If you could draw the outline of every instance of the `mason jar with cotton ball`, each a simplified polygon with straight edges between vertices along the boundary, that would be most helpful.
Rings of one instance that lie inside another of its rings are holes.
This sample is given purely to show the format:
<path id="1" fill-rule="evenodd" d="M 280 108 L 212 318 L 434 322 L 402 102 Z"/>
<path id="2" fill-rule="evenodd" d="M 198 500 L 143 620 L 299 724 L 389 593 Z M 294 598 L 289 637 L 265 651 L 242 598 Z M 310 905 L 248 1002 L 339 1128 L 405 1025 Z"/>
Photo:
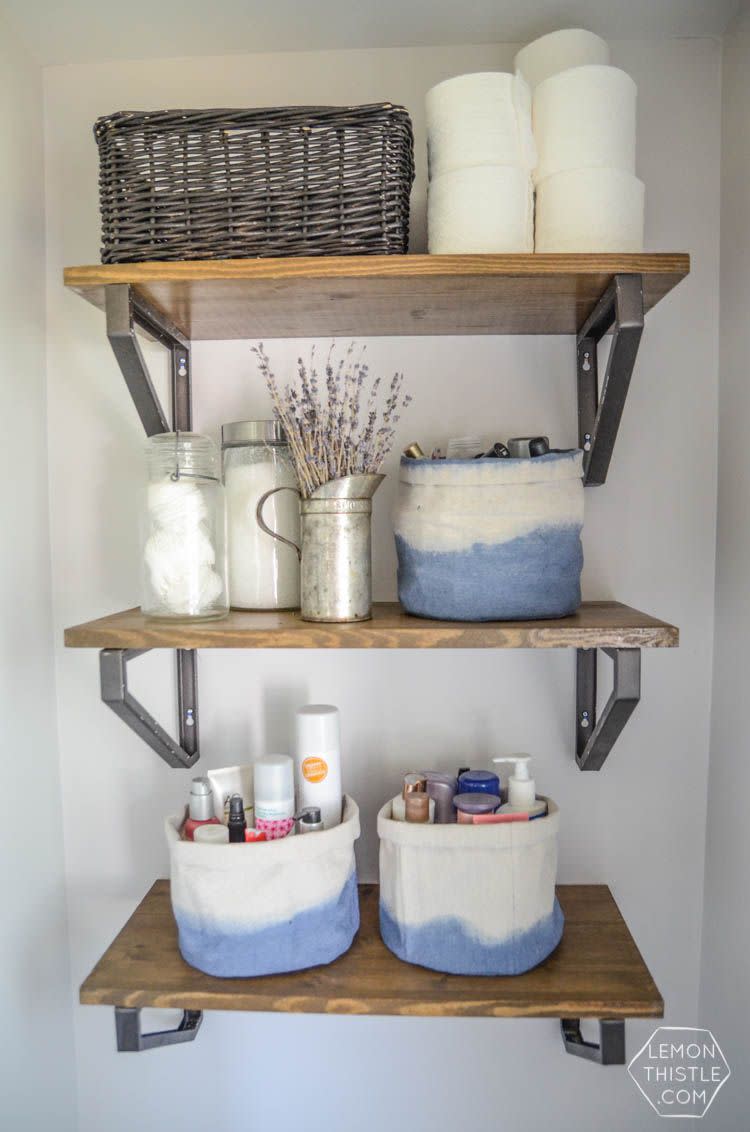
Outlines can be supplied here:
<path id="1" fill-rule="evenodd" d="M 222 426 L 222 450 L 228 517 L 228 563 L 231 600 L 233 608 L 253 610 L 278 609 L 298 609 L 300 604 L 300 564 L 295 544 L 299 544 L 300 512 L 296 476 L 292 465 L 286 433 L 278 420 L 238 421 Z M 278 537 L 273 538 L 260 527 L 256 515 L 258 502 L 270 492 L 264 511 L 264 518 Z"/>
<path id="2" fill-rule="evenodd" d="M 211 619 L 225 616 L 229 608 L 225 549 L 225 511 L 218 450 L 209 437 L 189 432 L 160 434 L 150 437 L 146 445 L 147 479 L 142 516 L 142 612 L 148 616 L 164 619 Z"/>

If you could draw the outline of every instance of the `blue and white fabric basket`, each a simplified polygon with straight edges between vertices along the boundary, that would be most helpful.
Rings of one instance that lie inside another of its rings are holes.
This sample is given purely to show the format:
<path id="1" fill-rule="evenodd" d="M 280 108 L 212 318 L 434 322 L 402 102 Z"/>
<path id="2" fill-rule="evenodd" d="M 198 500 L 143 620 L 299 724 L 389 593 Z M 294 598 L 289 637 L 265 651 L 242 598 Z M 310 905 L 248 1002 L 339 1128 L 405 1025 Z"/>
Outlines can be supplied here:
<path id="1" fill-rule="evenodd" d="M 571 450 L 534 458 L 461 460 L 402 459 L 394 524 L 398 561 L 399 601 L 408 613 L 435 619 L 467 621 L 556 618 L 572 614 L 581 603 L 580 577 L 583 563 L 581 539 L 584 505 L 581 451 Z"/>
<path id="2" fill-rule="evenodd" d="M 562 938 L 564 918 L 555 894 L 559 810 L 548 798 L 548 815 L 526 822 L 479 825 L 410 823 L 391 820 L 390 801 L 377 815 L 380 841 L 380 929 L 384 943 L 400 960 L 446 973 L 478 975 L 518 975 L 538 965 L 550 955 Z"/>
<path id="3" fill-rule="evenodd" d="M 358 806 L 345 795 L 342 823 L 332 829 L 305 835 L 293 835 L 280 840 L 242 845 L 196 843 L 179 838 L 183 816 L 166 819 L 166 834 L 170 852 L 172 906 L 178 929 L 179 950 L 186 962 L 207 974 L 222 977 L 249 977 L 287 972 L 330 963 L 349 949 L 360 924 L 354 846 L 360 831 Z"/>

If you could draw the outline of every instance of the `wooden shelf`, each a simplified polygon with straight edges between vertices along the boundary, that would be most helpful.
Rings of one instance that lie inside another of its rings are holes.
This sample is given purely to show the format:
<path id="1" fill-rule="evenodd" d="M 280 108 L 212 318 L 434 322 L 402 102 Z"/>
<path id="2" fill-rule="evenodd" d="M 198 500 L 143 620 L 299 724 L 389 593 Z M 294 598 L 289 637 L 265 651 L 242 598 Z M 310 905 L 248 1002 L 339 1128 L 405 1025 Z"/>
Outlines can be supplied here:
<path id="1" fill-rule="evenodd" d="M 64 272 L 65 284 L 102 310 L 106 285 L 131 283 L 137 297 L 168 319 L 189 339 L 198 340 L 332 336 L 529 334 L 572 334 L 578 331 L 615 275 L 639 273 L 643 275 L 644 311 L 648 311 L 687 275 L 691 265 L 687 254 L 646 253 L 613 255 L 567 254 L 432 256 L 367 256 L 163 262 L 69 267 Z"/>
<path id="2" fill-rule="evenodd" d="M 169 881 L 157 881 L 80 988 L 82 1004 L 212 1010 L 392 1015 L 614 1018 L 663 1016 L 663 1000 L 606 885 L 558 886 L 558 896 L 566 918 L 563 940 L 548 961 L 522 976 L 502 977 L 447 976 L 399 961 L 381 942 L 378 925 L 378 886 L 360 885 L 361 928 L 351 950 L 333 964 L 290 974 L 244 979 L 210 977 L 189 966 L 179 954 L 169 896 Z"/>
<path id="3" fill-rule="evenodd" d="M 215 621 L 181 622 L 158 621 L 147 618 L 136 608 L 69 628 L 65 632 L 66 646 L 103 649 L 294 648 L 614 648 L 677 647 L 679 636 L 678 628 L 616 602 L 587 602 L 572 616 L 556 620 L 470 623 L 427 620 L 406 615 L 397 603 L 375 603 L 371 621 L 346 624 L 321 624 L 302 621 L 298 612 L 231 612 L 227 618 Z"/>

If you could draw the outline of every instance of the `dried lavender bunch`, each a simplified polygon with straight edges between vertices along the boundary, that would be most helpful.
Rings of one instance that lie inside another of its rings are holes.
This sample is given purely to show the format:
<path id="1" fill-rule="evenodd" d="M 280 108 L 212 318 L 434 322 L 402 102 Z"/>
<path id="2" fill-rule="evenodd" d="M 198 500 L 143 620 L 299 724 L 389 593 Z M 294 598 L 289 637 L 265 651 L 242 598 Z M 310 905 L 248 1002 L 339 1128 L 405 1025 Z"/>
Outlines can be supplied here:
<path id="1" fill-rule="evenodd" d="M 379 397 L 382 384 L 380 376 L 371 381 L 368 366 L 364 361 L 365 347 L 357 353 L 353 342 L 335 364 L 333 360 L 335 342 L 331 344 L 322 375 L 317 372 L 314 346 L 308 366 L 298 357 L 298 379 L 295 385 L 279 386 L 264 347 L 262 343 L 252 348 L 270 394 L 275 412 L 286 432 L 302 496 L 307 499 L 319 487 L 333 479 L 356 474 L 376 474 L 392 447 L 401 410 L 410 404 L 412 396 L 402 394 L 403 374 L 394 373 L 382 406 Z"/>

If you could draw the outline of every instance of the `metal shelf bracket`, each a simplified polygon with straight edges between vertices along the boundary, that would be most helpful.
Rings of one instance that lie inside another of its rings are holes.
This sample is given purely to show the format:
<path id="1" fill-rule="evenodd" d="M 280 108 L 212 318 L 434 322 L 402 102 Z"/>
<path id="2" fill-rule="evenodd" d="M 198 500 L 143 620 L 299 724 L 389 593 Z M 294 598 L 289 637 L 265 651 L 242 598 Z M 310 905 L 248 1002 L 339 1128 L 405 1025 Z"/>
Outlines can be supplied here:
<path id="1" fill-rule="evenodd" d="M 599 1021 L 600 1039 L 599 1044 L 584 1041 L 581 1031 L 580 1019 L 565 1019 L 561 1020 L 561 1032 L 565 1051 L 569 1054 L 589 1060 L 602 1065 L 625 1065 L 625 1024 L 623 1019 L 603 1019 Z"/>
<path id="2" fill-rule="evenodd" d="M 115 1020 L 117 1048 L 118 1052 L 140 1052 L 151 1049 L 193 1041 L 202 1022 L 202 1011 L 185 1010 L 181 1021 L 175 1029 L 145 1033 L 141 1032 L 141 1008 L 115 1007 Z"/>
<path id="3" fill-rule="evenodd" d="M 136 335 L 136 327 L 169 350 L 171 370 L 171 413 L 173 430 L 190 431 L 192 427 L 192 398 L 190 342 L 172 322 L 134 293 L 130 284 L 109 284 L 105 288 L 106 332 L 109 341 L 147 436 L 170 431 L 170 426 L 152 381 Z M 176 654 L 180 743 L 176 743 L 127 690 L 126 664 L 145 650 L 103 650 L 100 658 L 101 688 L 103 701 L 171 767 L 192 767 L 199 757 L 196 654 L 194 650 L 175 650 Z"/>
<path id="4" fill-rule="evenodd" d="M 613 691 L 599 719 L 597 721 L 597 648 L 577 649 L 576 688 L 576 760 L 580 770 L 599 770 L 638 703 L 640 696 L 641 650 L 637 648 L 606 648 L 602 650 L 614 661 Z"/>
<path id="5" fill-rule="evenodd" d="M 577 354 L 579 444 L 584 453 L 584 484 L 588 486 L 601 485 L 605 482 L 636 358 L 644 324 L 642 275 L 617 274 L 578 333 Z M 598 377 L 597 344 L 611 327 L 613 331 L 610 350 L 600 392 Z"/>
<path id="6" fill-rule="evenodd" d="M 100 676 L 102 701 L 117 714 L 119 718 L 158 754 L 172 768 L 190 768 L 199 760 L 196 654 L 195 650 L 176 650 L 179 724 L 180 743 L 175 742 L 165 730 L 127 689 L 127 663 L 149 650 L 106 649 L 100 652 Z"/>

